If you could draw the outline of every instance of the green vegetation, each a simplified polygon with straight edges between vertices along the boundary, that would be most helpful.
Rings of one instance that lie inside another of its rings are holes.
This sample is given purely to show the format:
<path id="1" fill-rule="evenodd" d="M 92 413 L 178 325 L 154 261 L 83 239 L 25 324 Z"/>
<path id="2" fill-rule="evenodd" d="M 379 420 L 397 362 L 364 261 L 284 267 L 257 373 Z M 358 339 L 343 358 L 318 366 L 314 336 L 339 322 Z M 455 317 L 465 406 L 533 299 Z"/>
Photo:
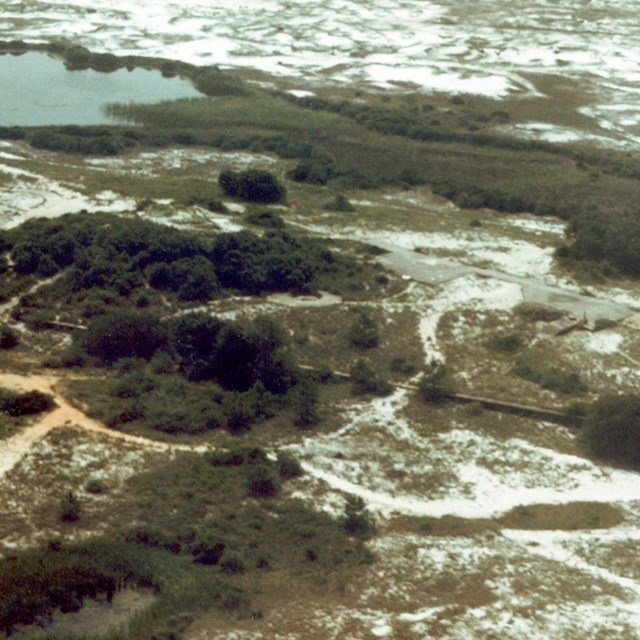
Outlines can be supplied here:
<path id="1" fill-rule="evenodd" d="M 495 133 L 491 128 L 505 121 L 505 113 L 473 114 L 465 104 L 434 116 L 433 110 L 414 106 L 393 109 L 370 104 L 332 102 L 314 97 L 297 98 L 271 95 L 257 91 L 252 97 L 227 96 L 213 106 L 198 100 L 163 104 L 159 106 L 118 106 L 113 109 L 121 116 L 132 117 L 154 128 L 170 122 L 172 128 L 195 128 L 201 137 L 206 126 L 219 133 L 216 141 L 209 132 L 208 143 L 231 149 L 265 150 L 270 135 L 291 141 L 271 149 L 283 157 L 301 158 L 290 176 L 295 181 L 318 185 L 332 183 L 339 187 L 373 188 L 389 184 L 412 186 L 427 183 L 435 192 L 467 208 L 489 207 L 504 212 L 527 212 L 557 216 L 571 221 L 570 245 L 562 251 L 574 259 L 595 261 L 635 276 L 638 262 L 633 258 L 635 243 L 626 241 L 624 251 L 616 253 L 617 241 L 635 237 L 635 212 L 628 203 L 638 202 L 640 169 L 637 160 L 611 152 L 575 148 L 513 138 Z M 305 144 L 303 154 L 294 145 Z M 591 177 L 600 171 L 596 184 Z"/>
<path id="2" fill-rule="evenodd" d="M 32 281 L 33 276 L 45 278 L 60 274 L 57 280 L 38 290 L 37 294 L 24 296 L 15 314 L 16 319 L 37 324 L 56 317 L 77 324 L 116 307 L 144 306 L 158 309 L 169 303 L 205 301 L 235 291 L 251 295 L 274 291 L 311 292 L 319 288 L 345 287 L 363 270 L 360 266 L 327 250 L 324 241 L 297 236 L 281 230 L 270 230 L 259 237 L 247 231 L 219 235 L 207 238 L 135 218 L 122 219 L 108 214 L 73 214 L 53 220 L 33 219 L 3 235 L 3 243 L 14 261 L 13 269 L 0 274 L 0 282 L 9 293 L 24 290 Z"/>
<path id="3" fill-rule="evenodd" d="M 146 125 L 133 128 L 105 127 L 45 127 L 29 132 L 8 126 L 0 130 L 0 137 L 16 139 L 26 136 L 33 145 L 55 151 L 110 155 L 138 146 L 199 145 L 277 153 L 281 157 L 301 160 L 289 176 L 296 181 L 317 185 L 333 182 L 338 186 L 373 188 L 389 184 L 411 187 L 426 183 L 436 192 L 467 208 L 489 207 L 501 211 L 557 215 L 572 222 L 569 243 L 559 253 L 573 267 L 577 261 L 597 262 L 602 273 L 638 276 L 634 239 L 638 233 L 634 206 L 639 194 L 640 163 L 631 154 L 519 139 L 496 132 L 495 128 L 511 120 L 503 109 L 479 107 L 464 99 L 451 100 L 445 108 L 437 108 L 426 99 L 413 96 L 381 106 L 387 96 L 354 102 L 326 100 L 315 96 L 296 97 L 250 86 L 232 74 L 213 67 L 201 68 L 171 60 L 93 53 L 82 47 L 61 42 L 35 46 L 18 41 L 0 43 L 0 48 L 7 51 L 46 50 L 62 56 L 69 68 L 91 68 L 105 72 L 138 66 L 159 69 L 164 75 L 188 77 L 200 91 L 219 99 L 194 99 L 151 105 L 112 105 L 111 113 Z"/>
<path id="4" fill-rule="evenodd" d="M 525 359 L 520 361 L 513 369 L 514 374 L 524 379 L 531 381 L 545 389 L 567 395 L 576 395 L 585 393 L 588 389 L 578 373 L 564 370 L 554 366 L 549 366 L 538 364 L 534 361 Z"/>
<path id="5" fill-rule="evenodd" d="M 351 347 L 362 350 L 372 349 L 378 346 L 380 342 L 380 338 L 377 326 L 373 319 L 364 311 L 358 313 L 356 318 L 350 328 L 347 336 Z"/>
<path id="6" fill-rule="evenodd" d="M 268 203 L 277 203 L 284 199 L 286 195 L 286 190 L 273 175 L 268 172 L 251 169 L 246 171 L 236 172 L 228 170 L 221 172 L 219 178 L 219 183 L 226 195 L 251 202 Z"/>
<path id="7" fill-rule="evenodd" d="M 52 409 L 55 405 L 53 399 L 50 395 L 37 391 L 31 391 L 23 393 L 18 393 L 4 389 L 0 389 L 0 412 L 12 417 L 17 417 L 37 414 Z"/>
<path id="8" fill-rule="evenodd" d="M 640 397 L 636 395 L 607 395 L 594 402 L 587 411 L 584 429 L 581 434 L 582 440 L 593 455 L 608 460 L 636 466 L 640 463 Z"/>
<path id="9" fill-rule="evenodd" d="M 299 463 L 286 454 L 273 461 L 260 448 L 247 446 L 204 454 L 180 454 L 174 460 L 158 462 L 158 467 L 131 479 L 105 536 L 79 544 L 49 543 L 45 548 L 16 554 L 0 562 L 0 628 L 8 633 L 17 625 L 45 620 L 54 610 L 77 611 L 85 599 L 105 595 L 110 600 L 118 590 L 128 586 L 151 588 L 157 597 L 153 605 L 129 621 L 128 629 L 116 637 L 124 639 L 178 638 L 200 612 L 212 609 L 246 618 L 252 614 L 251 598 L 256 580 L 295 580 L 324 581 L 334 570 L 354 568 L 373 559 L 361 542 L 346 536 L 342 524 L 281 495 L 280 486 L 301 474 Z M 78 499 L 68 494 L 61 501 L 67 506 Z"/>
<path id="10" fill-rule="evenodd" d="M 441 364 L 435 363 L 425 371 L 419 382 L 418 389 L 418 393 L 422 400 L 426 402 L 442 402 L 448 399 L 455 391 L 451 383 L 449 373 L 445 365 Z"/>
<path id="11" fill-rule="evenodd" d="M 364 500 L 357 496 L 347 496 L 342 523 L 347 534 L 354 537 L 362 539 L 368 539 L 375 533 L 376 527 L 371 517 L 366 508 Z"/>
<path id="12" fill-rule="evenodd" d="M 288 334 L 274 319 L 260 316 L 244 324 L 226 322 L 204 313 L 188 313 L 162 322 L 141 313 L 116 312 L 94 318 L 86 332 L 75 333 L 76 342 L 67 358 L 79 353 L 82 364 L 116 365 L 121 373 L 116 382 L 106 386 L 101 382 L 98 389 L 91 380 L 77 383 L 81 393 L 90 394 L 95 415 L 111 427 L 150 430 L 173 434 L 195 434 L 222 428 L 235 435 L 249 431 L 252 425 L 291 405 L 296 409 L 300 426 L 310 427 L 318 421 L 315 407 L 318 397 L 311 382 L 299 371 L 291 352 Z"/>
<path id="13" fill-rule="evenodd" d="M 257 210 L 246 215 L 245 220 L 247 223 L 262 227 L 274 229 L 281 229 L 285 227 L 285 223 L 282 217 L 274 212 L 269 210 Z"/>
<path id="14" fill-rule="evenodd" d="M 339 212 L 354 212 L 355 208 L 347 198 L 342 194 L 338 194 L 332 199 L 324 203 L 321 207 L 325 210 Z"/>
<path id="15" fill-rule="evenodd" d="M 74 523 L 78 521 L 82 514 L 82 508 L 80 502 L 73 492 L 70 492 L 61 499 L 59 510 L 59 517 L 62 523 Z"/>
<path id="16" fill-rule="evenodd" d="M 20 343 L 20 339 L 18 334 L 15 330 L 8 326 L 4 324 L 0 326 L 0 349 L 5 350 L 13 349 L 15 347 Z"/>
<path id="17" fill-rule="evenodd" d="M 378 376 L 375 370 L 363 360 L 358 360 L 350 367 L 350 375 L 352 386 L 352 391 L 354 395 L 373 395 L 382 397 L 390 395 L 393 391 L 393 387 L 390 383 Z"/>
<path id="18" fill-rule="evenodd" d="M 489 338 L 485 343 L 488 348 L 494 351 L 509 353 L 516 352 L 524 347 L 524 342 L 521 334 L 509 333 L 507 334 L 497 334 Z"/>
<path id="19" fill-rule="evenodd" d="M 382 106 L 373 96 L 366 102 L 332 101 L 314 97 L 299 98 L 247 85 L 232 74 L 213 67 L 200 68 L 175 61 L 92 53 L 84 48 L 55 42 L 49 49 L 62 55 L 70 68 L 93 68 L 104 72 L 139 65 L 190 78 L 199 90 L 219 98 L 213 103 L 207 99 L 194 99 L 151 105 L 112 105 L 111 113 L 146 125 L 134 128 L 50 127 L 32 131 L 26 136 L 34 146 L 56 151 L 111 155 L 139 145 L 157 147 L 171 144 L 212 146 L 228 150 L 242 149 L 272 153 L 301 160 L 289 176 L 294 180 L 320 186 L 332 182 L 339 187 L 373 188 L 389 184 L 409 187 L 424 184 L 465 208 L 489 207 L 501 211 L 556 215 L 571 221 L 570 243 L 559 252 L 571 267 L 578 261 L 596 262 L 605 275 L 619 272 L 638 277 L 634 239 L 637 235 L 636 212 L 630 203 L 638 202 L 640 165 L 635 157 L 614 152 L 524 140 L 497 133 L 495 127 L 509 121 L 509 115 L 502 109 L 481 109 L 466 100 L 451 102 L 446 109 L 437 109 L 427 101 L 405 100 Z M 25 131 L 6 127 L 0 134 L 7 137 L 23 137 Z M 277 190 L 269 189 L 266 201 L 275 201 Z M 250 188 L 247 193 L 252 200 L 255 196 Z"/>

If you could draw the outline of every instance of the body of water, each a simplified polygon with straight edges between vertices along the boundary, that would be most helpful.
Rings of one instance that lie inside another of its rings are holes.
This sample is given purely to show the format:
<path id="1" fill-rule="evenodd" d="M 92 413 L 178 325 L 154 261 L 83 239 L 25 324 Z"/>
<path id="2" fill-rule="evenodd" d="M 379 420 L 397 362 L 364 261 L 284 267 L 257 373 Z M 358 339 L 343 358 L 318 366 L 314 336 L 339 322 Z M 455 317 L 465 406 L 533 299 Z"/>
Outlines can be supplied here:
<path id="1" fill-rule="evenodd" d="M 178 59 L 195 64 L 254 68 L 294 80 L 302 88 L 313 89 L 315 84 L 344 84 L 393 90 L 444 91 L 503 97 L 546 96 L 552 104 L 563 103 L 563 96 L 554 95 L 543 75 L 571 82 L 572 92 L 580 92 L 580 105 L 566 105 L 567 110 L 578 110 L 584 126 L 567 122 L 572 129 L 557 130 L 532 116 L 531 126 L 519 133 L 544 139 L 568 140 L 598 137 L 601 143 L 635 150 L 640 149 L 640 106 L 638 102 L 640 71 L 640 23 L 637 3 L 626 0 L 407 0 L 333 0 L 315 4 L 304 0 L 248 0 L 241 2 L 198 0 L 111 1 L 103 4 L 81 0 L 18 0 L 0 3 L 0 38 L 46 41 L 66 38 L 95 51 L 121 55 L 140 54 Z"/>
<path id="2" fill-rule="evenodd" d="M 9 126 L 80 125 L 93 125 L 115 123 L 114 119 L 105 114 L 104 106 L 113 102 L 142 102 L 151 103 L 180 98 L 202 96 L 189 81 L 179 78 L 165 78 L 156 70 L 135 69 L 131 70 L 121 69 L 111 73 L 102 73 L 90 69 L 79 71 L 68 71 L 60 60 L 39 52 L 30 52 L 17 56 L 8 54 L 0 56 L 0 125 Z"/>

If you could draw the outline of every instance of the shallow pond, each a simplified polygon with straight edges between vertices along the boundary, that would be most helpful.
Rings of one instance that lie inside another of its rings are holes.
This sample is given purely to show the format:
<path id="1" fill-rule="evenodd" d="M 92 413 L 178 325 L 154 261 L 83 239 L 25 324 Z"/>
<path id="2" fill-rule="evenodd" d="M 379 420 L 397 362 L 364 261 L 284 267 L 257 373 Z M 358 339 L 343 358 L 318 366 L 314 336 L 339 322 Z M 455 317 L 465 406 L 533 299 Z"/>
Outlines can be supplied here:
<path id="1" fill-rule="evenodd" d="M 104 599 L 95 600 L 87 599 L 79 611 L 72 613 L 54 613 L 52 622 L 44 628 L 33 625 L 19 627 L 11 637 L 23 640 L 38 640 L 42 638 L 69 637 L 85 637 L 89 635 L 101 635 L 127 624 L 135 614 L 147 608 L 156 600 L 151 590 L 145 589 L 127 589 L 115 593 L 111 604 Z"/>
<path id="2" fill-rule="evenodd" d="M 0 54 L 0 126 L 34 126 L 74 124 L 83 125 L 114 124 L 118 121 L 108 116 L 104 110 L 106 104 L 114 102 L 129 102 L 150 103 L 181 98 L 202 96 L 189 81 L 179 78 L 165 78 L 159 71 L 140 69 L 122 69 L 109 73 L 98 72 L 90 69 L 79 71 L 68 71 L 60 60 L 40 52 L 30 52 L 20 55 Z"/>

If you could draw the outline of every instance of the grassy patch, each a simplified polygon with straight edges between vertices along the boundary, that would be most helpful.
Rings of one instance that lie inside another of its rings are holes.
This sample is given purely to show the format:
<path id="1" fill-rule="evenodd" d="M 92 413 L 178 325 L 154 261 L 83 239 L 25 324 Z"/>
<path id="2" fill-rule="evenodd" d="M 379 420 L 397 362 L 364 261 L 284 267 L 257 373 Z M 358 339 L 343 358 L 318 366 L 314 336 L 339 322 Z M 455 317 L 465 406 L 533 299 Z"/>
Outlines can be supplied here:
<path id="1" fill-rule="evenodd" d="M 531 530 L 561 530 L 570 531 L 584 529 L 602 529 L 614 527 L 625 520 L 624 512 L 619 508 L 607 503 L 589 502 L 577 502 L 559 505 L 540 504 L 516 507 L 496 521 L 503 528 Z"/>
<path id="2" fill-rule="evenodd" d="M 437 537 L 472 537 L 489 533 L 497 534 L 502 528 L 529 530 L 560 530 L 565 531 L 603 529 L 614 527 L 623 522 L 625 518 L 624 511 L 607 503 L 587 502 L 577 502 L 559 505 L 542 504 L 518 506 L 499 518 L 469 519 L 455 516 L 402 518 L 388 525 L 392 531 L 409 531 Z"/>

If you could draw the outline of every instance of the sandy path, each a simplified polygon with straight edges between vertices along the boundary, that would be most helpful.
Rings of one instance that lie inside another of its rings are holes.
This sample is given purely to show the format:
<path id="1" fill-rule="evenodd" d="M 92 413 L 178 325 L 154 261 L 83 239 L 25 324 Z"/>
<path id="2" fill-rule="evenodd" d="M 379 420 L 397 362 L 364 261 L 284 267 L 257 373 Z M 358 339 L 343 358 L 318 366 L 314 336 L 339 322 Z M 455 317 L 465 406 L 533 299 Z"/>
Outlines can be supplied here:
<path id="1" fill-rule="evenodd" d="M 0 478 L 7 474 L 32 447 L 54 429 L 67 426 L 75 426 L 87 431 L 101 434 L 149 449 L 163 451 L 202 451 L 205 447 L 165 443 L 109 429 L 69 404 L 64 397 L 57 392 L 55 386 L 60 380 L 56 376 L 40 375 L 23 375 L 8 373 L 0 373 L 0 387 L 22 392 L 29 391 L 38 391 L 52 395 L 58 407 L 43 415 L 36 423 L 4 441 L 0 441 Z"/>

